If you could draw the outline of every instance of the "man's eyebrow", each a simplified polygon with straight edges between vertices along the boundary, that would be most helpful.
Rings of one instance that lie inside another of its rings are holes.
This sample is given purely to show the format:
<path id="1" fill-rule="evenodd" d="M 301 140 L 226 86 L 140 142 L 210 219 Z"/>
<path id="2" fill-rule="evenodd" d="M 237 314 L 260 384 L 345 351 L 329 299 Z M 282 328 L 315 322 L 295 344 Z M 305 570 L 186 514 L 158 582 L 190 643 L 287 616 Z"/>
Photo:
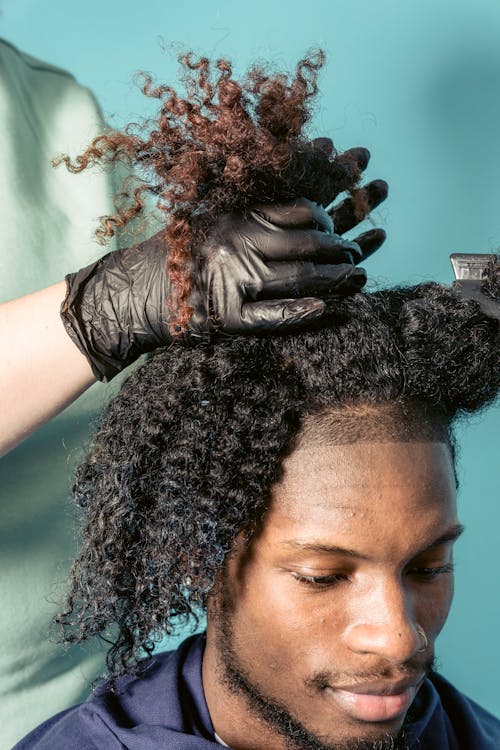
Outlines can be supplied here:
<path id="1" fill-rule="evenodd" d="M 289 547 L 298 551 L 326 553 L 334 555 L 341 555 L 363 560 L 369 560 L 370 556 L 355 550 L 334 545 L 318 542 L 305 542 L 296 539 L 294 540 L 287 540 L 283 543 Z M 464 531 L 465 527 L 461 524 L 455 524 L 424 548 L 420 550 L 413 556 L 415 557 L 431 550 L 439 546 L 447 543 L 456 541 Z"/>
<path id="2" fill-rule="evenodd" d="M 450 542 L 454 542 L 461 536 L 465 529 L 465 527 L 461 524 L 456 524 L 453 526 L 423 549 L 417 554 L 421 554 L 431 550 L 439 546 Z"/>
<path id="3" fill-rule="evenodd" d="M 288 540 L 283 543 L 294 550 L 308 552 L 316 552 L 340 555 L 352 557 L 365 560 L 369 560 L 369 556 L 354 550 L 324 543 L 318 542 L 302 542 L 299 540 Z"/>

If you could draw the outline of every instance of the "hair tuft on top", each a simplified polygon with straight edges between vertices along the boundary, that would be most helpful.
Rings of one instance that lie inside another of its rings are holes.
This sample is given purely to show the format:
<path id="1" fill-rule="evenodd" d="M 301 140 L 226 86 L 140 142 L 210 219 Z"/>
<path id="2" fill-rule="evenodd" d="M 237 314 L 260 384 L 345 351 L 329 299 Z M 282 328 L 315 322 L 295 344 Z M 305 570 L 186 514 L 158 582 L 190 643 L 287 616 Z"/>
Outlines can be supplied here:
<path id="1" fill-rule="evenodd" d="M 97 234 L 102 241 L 143 211 L 147 196 L 152 196 L 165 218 L 165 236 L 169 251 L 167 265 L 176 295 L 168 302 L 174 317 L 170 328 L 173 334 L 186 326 L 192 311 L 189 305 L 191 248 L 220 214 L 230 211 L 243 211 L 252 205 L 290 200 L 302 196 L 326 206 L 341 192 L 351 191 L 360 218 L 367 214 L 367 208 L 363 193 L 355 190 L 360 176 L 359 166 L 350 154 L 313 148 L 306 132 L 317 90 L 318 75 L 326 57 L 321 50 L 310 53 L 298 62 L 294 75 L 269 71 L 262 65 L 252 66 L 243 82 L 235 81 L 231 62 L 224 59 L 214 61 L 188 53 L 180 56 L 181 78 L 187 95 L 183 97 L 170 85 L 154 85 L 151 76 L 144 75 L 143 94 L 161 101 L 157 118 L 140 127 L 110 132 L 94 139 L 85 152 L 72 160 L 66 156 L 55 160 L 56 164 L 63 162 L 75 173 L 95 164 L 113 165 L 123 160 L 144 177 L 130 194 L 126 187 L 119 193 L 116 214 L 102 218 Z"/>

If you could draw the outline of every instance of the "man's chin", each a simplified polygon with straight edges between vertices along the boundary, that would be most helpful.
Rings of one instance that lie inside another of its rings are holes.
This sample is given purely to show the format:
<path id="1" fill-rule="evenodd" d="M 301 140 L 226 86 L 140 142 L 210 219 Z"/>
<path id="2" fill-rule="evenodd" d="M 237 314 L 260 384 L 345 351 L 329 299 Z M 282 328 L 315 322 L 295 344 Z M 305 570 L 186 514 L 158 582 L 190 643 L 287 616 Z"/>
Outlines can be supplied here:
<path id="1" fill-rule="evenodd" d="M 344 725 L 344 732 L 339 735 L 339 724 L 338 720 L 332 728 L 313 726 L 309 721 L 304 721 L 302 725 L 304 732 L 302 737 L 299 731 L 296 738 L 289 737 L 287 747 L 294 750 L 407 750 L 406 716 L 400 716 L 395 720 L 381 722 L 362 722 L 346 719 Z"/>
<path id="2" fill-rule="evenodd" d="M 326 735 L 312 731 L 310 736 L 315 736 L 327 748 L 331 748 L 335 750 L 349 750 L 353 748 L 362 750 L 376 748 L 382 750 L 386 748 L 394 748 L 407 747 L 403 741 L 406 736 L 404 719 L 397 722 L 364 723 L 355 727 L 345 726 L 345 734 L 338 736 L 338 727 L 332 728 L 332 733 Z"/>
<path id="3" fill-rule="evenodd" d="M 407 695 L 387 696 L 390 700 L 358 702 L 354 708 L 348 700 L 348 710 L 336 711 L 335 718 L 330 727 L 313 726 L 310 722 L 304 721 L 304 728 L 308 727 L 309 736 L 316 739 L 318 744 L 289 746 L 295 750 L 407 750 L 412 731 L 411 727 L 417 715 L 414 700 L 420 684 Z M 344 732 L 339 736 L 339 726 L 344 726 Z M 335 701 L 336 707 L 339 708 L 343 701 Z M 333 696 L 325 696 L 330 704 Z M 377 716 L 374 721 L 370 716 Z"/>
<path id="4" fill-rule="evenodd" d="M 407 750 L 405 726 L 406 713 L 400 712 L 389 720 L 379 721 L 362 721 L 342 712 L 335 711 L 335 719 L 328 720 L 328 714 L 332 715 L 321 702 L 317 705 L 317 710 L 309 712 L 307 717 L 301 717 L 297 711 L 291 712 L 289 707 L 277 702 L 249 682 L 246 676 L 236 669 L 234 664 L 229 665 L 226 660 L 225 669 L 226 684 L 233 692 L 244 696 L 251 713 L 265 723 L 277 736 L 281 737 L 287 749 L 292 750 Z M 339 735 L 339 724 L 345 725 L 345 734 Z M 321 718 L 318 722 L 311 721 L 311 714 Z"/>

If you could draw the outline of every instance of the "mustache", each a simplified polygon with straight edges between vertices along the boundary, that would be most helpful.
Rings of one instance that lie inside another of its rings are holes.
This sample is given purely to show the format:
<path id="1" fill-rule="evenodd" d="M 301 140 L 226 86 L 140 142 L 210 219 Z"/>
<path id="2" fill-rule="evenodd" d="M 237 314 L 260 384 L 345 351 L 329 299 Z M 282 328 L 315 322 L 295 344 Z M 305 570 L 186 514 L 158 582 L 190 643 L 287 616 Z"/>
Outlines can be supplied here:
<path id="1" fill-rule="evenodd" d="M 413 679 L 418 680 L 432 672 L 435 667 L 436 660 L 433 656 L 423 661 L 411 660 L 404 664 L 396 666 L 388 663 L 378 665 L 369 670 L 357 672 L 350 672 L 327 670 L 318 672 L 304 682 L 307 688 L 323 690 L 329 687 L 333 688 L 337 685 L 353 685 L 371 681 L 386 680 L 395 681 L 405 679 Z"/>

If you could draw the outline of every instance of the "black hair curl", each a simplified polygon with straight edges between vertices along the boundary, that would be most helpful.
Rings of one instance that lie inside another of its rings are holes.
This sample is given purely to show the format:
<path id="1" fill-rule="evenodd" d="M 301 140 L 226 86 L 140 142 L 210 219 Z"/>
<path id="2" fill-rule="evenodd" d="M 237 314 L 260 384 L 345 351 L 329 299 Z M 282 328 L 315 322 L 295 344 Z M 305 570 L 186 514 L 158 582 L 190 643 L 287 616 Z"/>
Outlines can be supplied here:
<path id="1" fill-rule="evenodd" d="M 119 627 L 107 659 L 111 674 L 134 670 L 141 652 L 152 653 L 155 635 L 172 630 L 174 619 L 196 616 L 237 534 L 244 529 L 249 536 L 266 508 L 284 457 L 290 452 L 305 420 L 330 409 L 348 412 L 354 408 L 398 409 L 402 421 L 408 418 L 412 431 L 420 422 L 444 426 L 445 435 L 458 416 L 481 409 L 495 398 L 500 386 L 500 321 L 485 316 L 476 302 L 462 299 L 451 290 L 432 283 L 362 295 L 337 302 L 317 330 L 275 338 L 234 338 L 216 346 L 162 351 L 132 375 L 105 413 L 89 453 L 79 469 L 74 492 L 84 522 L 81 550 L 72 572 L 69 606 L 60 619 L 69 640 L 80 640 Z"/>

